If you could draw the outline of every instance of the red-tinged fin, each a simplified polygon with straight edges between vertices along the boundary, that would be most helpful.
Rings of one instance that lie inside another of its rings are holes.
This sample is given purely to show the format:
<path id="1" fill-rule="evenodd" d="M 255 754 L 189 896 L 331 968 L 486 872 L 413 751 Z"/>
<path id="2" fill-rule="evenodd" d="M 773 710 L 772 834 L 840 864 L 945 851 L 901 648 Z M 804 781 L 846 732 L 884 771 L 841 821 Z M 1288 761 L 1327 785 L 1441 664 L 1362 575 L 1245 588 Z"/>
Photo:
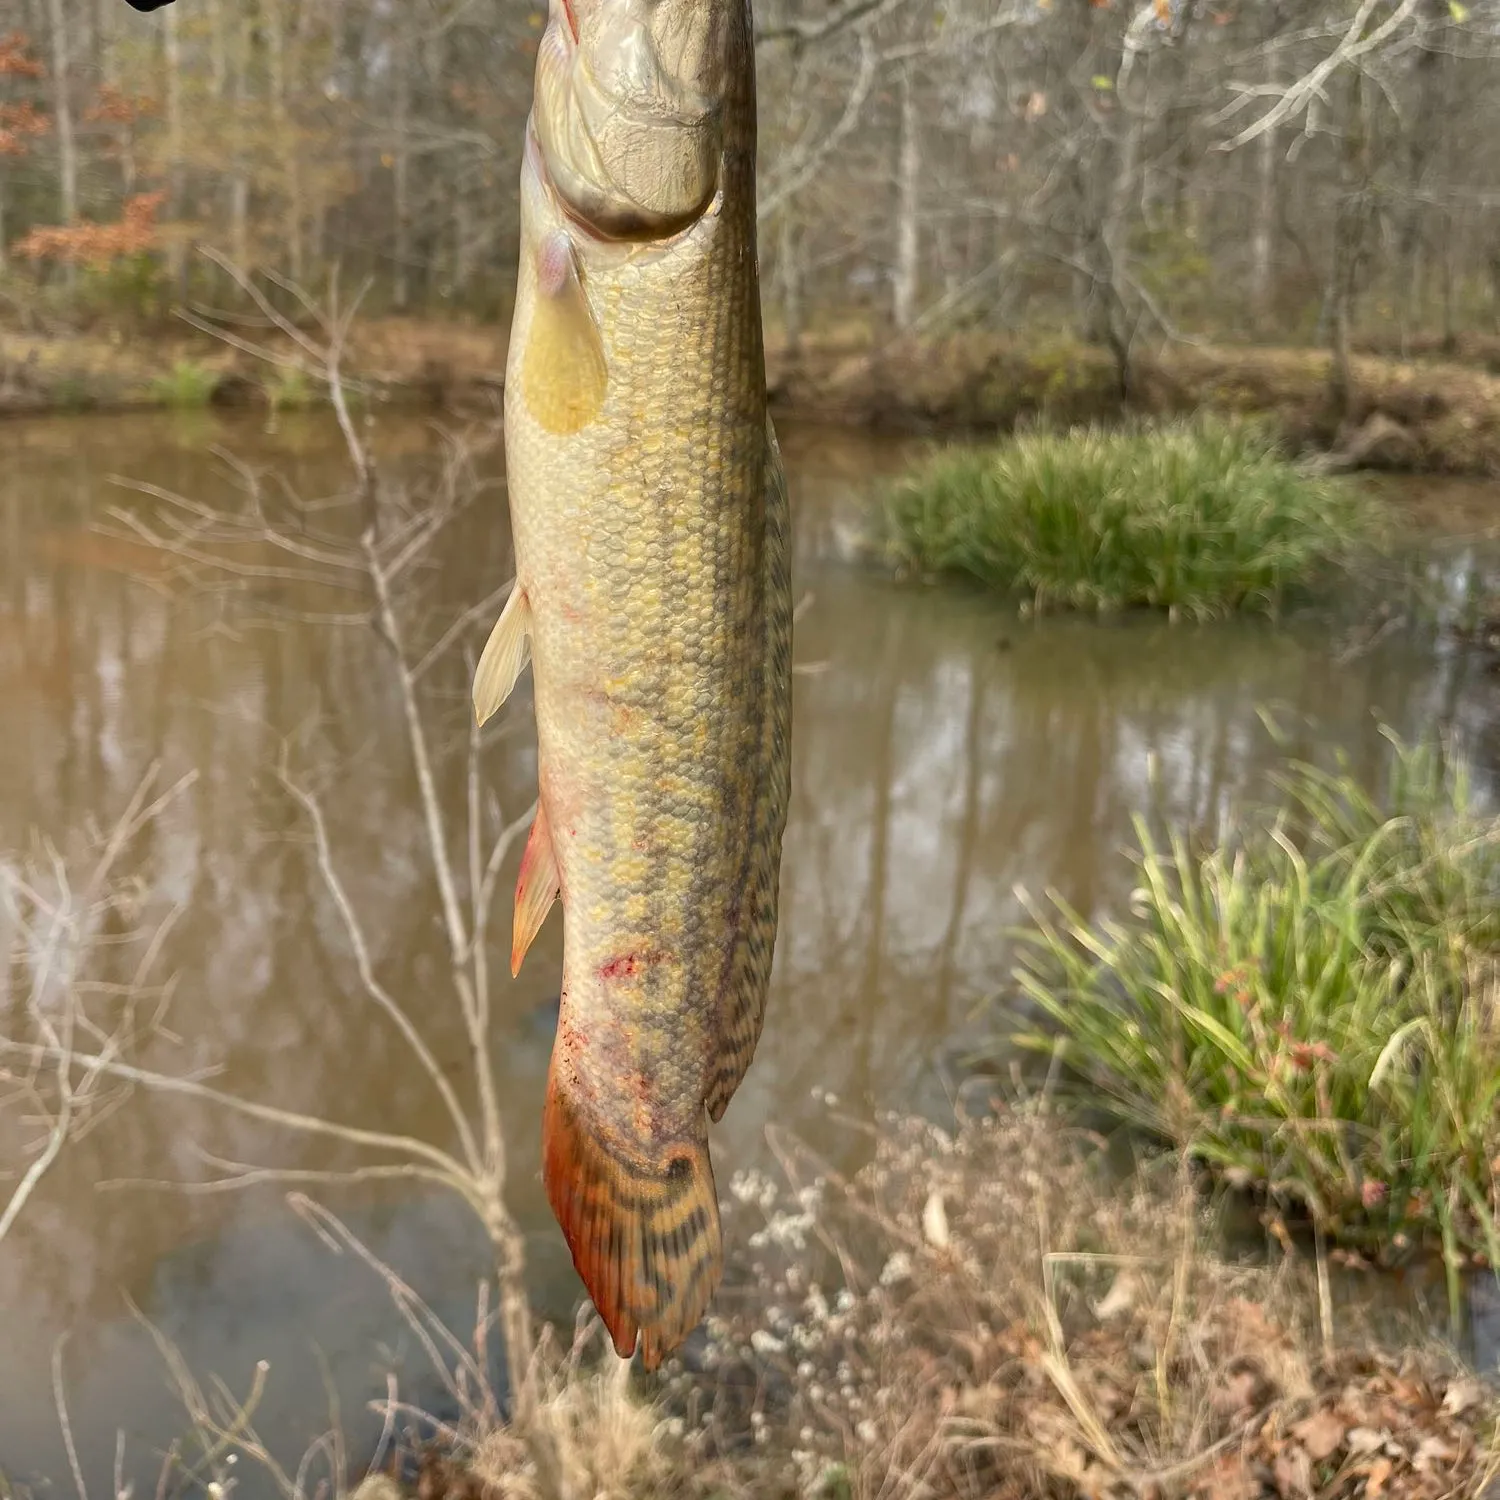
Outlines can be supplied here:
<path id="1" fill-rule="evenodd" d="M 699 1140 L 664 1143 L 650 1159 L 632 1160 L 612 1148 L 572 1095 L 555 1053 L 548 1083 L 543 1126 L 543 1174 L 549 1201 L 567 1240 L 575 1267 L 622 1358 L 630 1358 L 640 1337 L 643 1365 L 650 1372 L 681 1345 L 701 1319 L 722 1275 L 722 1235 L 705 1125 Z"/>
<path id="2" fill-rule="evenodd" d="M 544 804 L 539 803 L 521 863 L 516 890 L 513 923 L 513 942 L 511 960 L 512 978 L 517 975 L 525 955 L 560 893 L 560 877 Z"/>
<path id="3" fill-rule="evenodd" d="M 485 646 L 475 672 L 472 695 L 477 722 L 482 725 L 504 704 L 529 659 L 531 612 L 518 578 Z"/>

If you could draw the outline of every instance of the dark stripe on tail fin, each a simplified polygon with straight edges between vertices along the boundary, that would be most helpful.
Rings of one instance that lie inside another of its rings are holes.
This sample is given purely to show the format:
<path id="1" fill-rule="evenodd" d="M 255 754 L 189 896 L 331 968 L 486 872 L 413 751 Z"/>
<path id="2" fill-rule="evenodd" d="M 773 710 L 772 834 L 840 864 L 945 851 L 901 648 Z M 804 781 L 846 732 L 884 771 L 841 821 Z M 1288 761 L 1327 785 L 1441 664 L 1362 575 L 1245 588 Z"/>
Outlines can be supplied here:
<path id="1" fill-rule="evenodd" d="M 577 1106 L 553 1060 L 548 1082 L 543 1127 L 543 1176 L 549 1201 L 567 1240 L 575 1266 L 622 1359 L 632 1356 L 640 1335 L 643 1363 L 648 1372 L 678 1348 L 700 1321 L 722 1275 L 722 1241 L 716 1193 L 705 1130 L 700 1140 L 665 1143 L 655 1161 L 630 1161 L 613 1149 Z"/>

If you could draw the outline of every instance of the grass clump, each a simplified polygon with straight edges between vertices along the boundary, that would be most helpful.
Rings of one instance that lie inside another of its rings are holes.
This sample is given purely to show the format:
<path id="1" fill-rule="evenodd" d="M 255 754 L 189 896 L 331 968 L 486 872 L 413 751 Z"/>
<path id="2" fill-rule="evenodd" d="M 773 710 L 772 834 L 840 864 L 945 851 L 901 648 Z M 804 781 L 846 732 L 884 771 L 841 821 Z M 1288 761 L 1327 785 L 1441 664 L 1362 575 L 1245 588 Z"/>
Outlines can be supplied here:
<path id="1" fill-rule="evenodd" d="M 211 404 L 221 379 L 220 373 L 189 358 L 175 361 L 170 372 L 154 380 L 150 387 L 150 394 L 154 400 L 167 407 L 183 410 L 205 408 Z"/>
<path id="2" fill-rule="evenodd" d="M 317 401 L 317 392 L 306 372 L 300 368 L 288 366 L 275 369 L 264 381 L 263 387 L 268 407 L 273 414 L 285 411 L 304 411 L 310 409 Z"/>
<path id="3" fill-rule="evenodd" d="M 1379 532 L 1374 503 L 1344 482 L 1306 473 L 1283 457 L 1273 437 L 1255 425 L 1206 416 L 1157 427 L 1018 434 L 994 446 L 940 452 L 894 488 L 887 500 L 884 526 L 894 557 L 923 571 L 967 574 L 994 588 L 1030 593 L 1038 604 L 1100 611 L 1147 605 L 1204 618 L 1244 608 L 1271 608 L 1287 590 L 1304 585 Z"/>
<path id="4" fill-rule="evenodd" d="M 1500 1156 L 1500 824 L 1473 811 L 1466 777 L 1434 749 L 1398 746 L 1391 794 L 1383 807 L 1350 774 L 1293 763 L 1279 779 L 1286 806 L 1220 847 L 1197 853 L 1177 834 L 1163 848 L 1137 820 L 1139 882 L 1124 918 L 1088 923 L 1060 899 L 1024 938 L 1018 983 L 1058 1032 L 1027 1031 L 1016 1040 L 1041 1051 L 1060 1046 L 1095 1105 L 1176 1145 L 1226 1180 L 1304 1207 L 1314 1222 L 1342 1244 L 1389 1262 L 1423 1245 L 1443 1248 L 1456 1314 L 1462 1263 L 1500 1265 L 1495 1217 Z"/>

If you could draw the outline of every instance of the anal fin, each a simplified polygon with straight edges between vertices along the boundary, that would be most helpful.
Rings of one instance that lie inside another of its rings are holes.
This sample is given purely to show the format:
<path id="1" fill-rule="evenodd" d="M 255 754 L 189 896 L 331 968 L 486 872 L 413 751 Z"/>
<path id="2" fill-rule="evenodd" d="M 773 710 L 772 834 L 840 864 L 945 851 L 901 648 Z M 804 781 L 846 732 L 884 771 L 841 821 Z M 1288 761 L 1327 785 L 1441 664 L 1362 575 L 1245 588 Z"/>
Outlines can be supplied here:
<path id="1" fill-rule="evenodd" d="M 481 726 L 505 703 L 530 658 L 531 612 L 518 578 L 496 624 L 487 641 L 476 669 L 472 692 L 473 704 L 477 721 Z"/>
<path id="2" fill-rule="evenodd" d="M 544 803 L 539 802 L 519 871 L 515 898 L 511 963 L 512 978 L 517 975 L 525 955 L 560 892 L 560 877 Z"/>
<path id="3" fill-rule="evenodd" d="M 722 1275 L 722 1233 L 705 1125 L 697 1140 L 674 1140 L 651 1147 L 637 1160 L 613 1149 L 575 1099 L 554 1055 L 547 1088 L 543 1130 L 543 1177 L 550 1204 L 568 1242 L 574 1264 L 622 1359 L 632 1356 L 639 1336 L 644 1367 L 650 1372 L 677 1349 L 700 1322 Z"/>

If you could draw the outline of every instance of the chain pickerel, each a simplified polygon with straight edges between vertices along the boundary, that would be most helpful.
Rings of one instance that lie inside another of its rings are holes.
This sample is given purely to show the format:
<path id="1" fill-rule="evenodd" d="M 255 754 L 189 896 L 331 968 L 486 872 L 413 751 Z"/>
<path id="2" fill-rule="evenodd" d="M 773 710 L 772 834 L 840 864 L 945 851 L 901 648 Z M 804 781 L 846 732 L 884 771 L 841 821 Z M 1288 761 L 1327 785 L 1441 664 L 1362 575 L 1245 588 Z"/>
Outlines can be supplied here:
<path id="1" fill-rule="evenodd" d="M 767 410 L 755 225 L 756 99 L 750 0 L 552 0 L 538 58 L 521 178 L 521 257 L 505 388 L 505 447 L 518 579 L 475 672 L 474 708 L 482 723 L 503 704 L 529 659 L 533 672 L 539 755 L 539 807 L 517 880 L 512 972 L 558 899 L 564 924 L 563 993 L 544 1106 L 543 1177 L 578 1272 L 619 1352 L 654 1368 L 697 1326 L 722 1276 L 722 1234 L 707 1135 L 738 1089 L 760 1039 L 775 940 L 781 847 L 788 806 L 792 618 L 787 490 Z"/>

